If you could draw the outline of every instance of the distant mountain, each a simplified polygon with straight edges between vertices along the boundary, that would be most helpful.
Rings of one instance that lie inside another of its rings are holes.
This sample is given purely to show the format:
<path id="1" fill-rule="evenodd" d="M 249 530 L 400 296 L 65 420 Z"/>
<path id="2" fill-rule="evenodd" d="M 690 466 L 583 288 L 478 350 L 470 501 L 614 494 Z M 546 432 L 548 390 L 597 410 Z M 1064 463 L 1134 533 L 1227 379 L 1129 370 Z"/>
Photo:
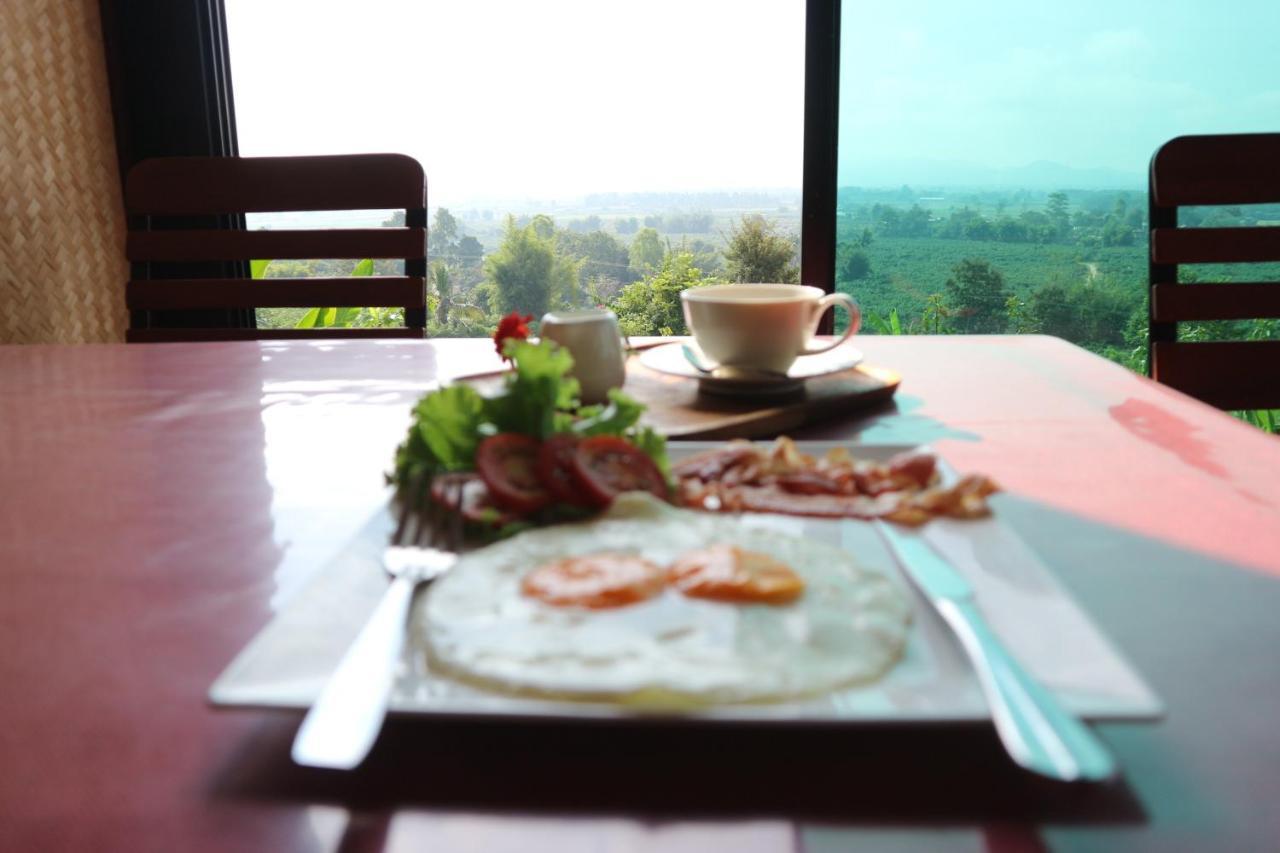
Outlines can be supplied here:
<path id="1" fill-rule="evenodd" d="M 1015 168 L 998 168 L 970 162 L 933 160 L 869 161 L 841 161 L 838 181 L 840 186 L 893 187 L 905 184 L 917 188 L 991 188 L 1144 190 L 1147 178 L 1143 172 L 1128 173 L 1107 169 L 1081 169 L 1050 161 L 1037 161 Z"/>

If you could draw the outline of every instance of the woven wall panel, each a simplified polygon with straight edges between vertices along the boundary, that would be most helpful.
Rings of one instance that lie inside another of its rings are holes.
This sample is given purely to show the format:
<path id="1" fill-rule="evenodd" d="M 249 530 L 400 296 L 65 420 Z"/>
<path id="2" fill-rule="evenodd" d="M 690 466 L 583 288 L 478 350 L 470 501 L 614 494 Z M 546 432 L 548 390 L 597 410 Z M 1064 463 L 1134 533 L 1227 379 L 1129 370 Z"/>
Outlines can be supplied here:
<path id="1" fill-rule="evenodd" d="M 121 341 L 127 324 L 123 289 L 129 272 L 124 255 L 125 229 L 98 7 L 96 0 L 1 0 L 0 5 L 0 323 L 0 343 Z"/>

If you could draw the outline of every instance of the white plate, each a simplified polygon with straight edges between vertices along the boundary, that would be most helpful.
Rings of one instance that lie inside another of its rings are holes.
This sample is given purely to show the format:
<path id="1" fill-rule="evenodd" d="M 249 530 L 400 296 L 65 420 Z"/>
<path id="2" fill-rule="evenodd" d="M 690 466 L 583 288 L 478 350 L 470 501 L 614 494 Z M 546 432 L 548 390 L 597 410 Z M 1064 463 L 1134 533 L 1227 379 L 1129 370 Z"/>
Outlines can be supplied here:
<path id="1" fill-rule="evenodd" d="M 999 519 L 999 495 L 994 518 L 975 521 L 936 520 L 927 525 L 926 534 L 973 584 L 980 608 L 1012 652 L 1075 713 L 1089 719 L 1145 720 L 1164 713 L 1159 699 L 1095 626 L 1034 553 Z M 748 522 L 851 549 L 868 568 L 882 572 L 912 592 L 916 615 L 904 659 L 879 682 L 837 691 L 820 698 L 758 705 L 728 705 L 658 717 L 709 723 L 744 721 L 784 724 L 831 723 L 957 723 L 990 718 L 970 668 L 947 628 L 899 571 L 870 523 L 754 514 Z M 383 509 L 249 643 L 209 689 L 209 700 L 218 706 L 307 709 L 387 586 L 379 559 L 394 524 Z M 430 671 L 420 650 L 408 648 L 391 702 L 392 711 L 408 715 L 623 720 L 656 716 L 604 703 L 554 701 L 508 696 L 462 685 Z M 900 445 L 849 445 L 857 456 L 882 459 L 912 447 Z M 675 457 L 717 445 L 705 443 L 672 444 Z M 799 442 L 803 451 L 820 454 L 837 442 Z M 943 466 L 944 478 L 955 475 Z"/>
<path id="2" fill-rule="evenodd" d="M 729 369 L 718 369 L 716 373 L 710 375 L 697 370 L 684 355 L 682 348 L 687 345 L 704 364 L 714 364 L 698 348 L 692 339 L 684 343 L 665 344 L 642 351 L 639 356 L 641 365 L 659 372 L 698 380 L 704 392 L 742 396 L 778 395 L 794 392 L 802 387 L 805 380 L 829 375 L 856 367 L 863 359 L 863 353 L 851 345 L 845 344 L 823 353 L 797 358 L 785 375 L 769 378 L 760 374 L 736 375 Z"/>

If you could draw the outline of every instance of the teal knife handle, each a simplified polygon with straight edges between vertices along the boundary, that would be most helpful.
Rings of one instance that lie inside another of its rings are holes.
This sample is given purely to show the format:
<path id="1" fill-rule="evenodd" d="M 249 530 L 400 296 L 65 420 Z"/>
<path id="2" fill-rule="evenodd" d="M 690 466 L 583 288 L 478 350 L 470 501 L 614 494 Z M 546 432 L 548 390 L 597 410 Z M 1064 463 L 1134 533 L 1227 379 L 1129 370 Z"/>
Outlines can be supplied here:
<path id="1" fill-rule="evenodd" d="M 937 609 L 956 634 L 974 667 L 1000 737 L 1013 759 L 1025 768 L 1049 777 L 1066 781 L 1101 781 L 1116 775 L 1116 763 L 1108 749 L 1080 720 L 1065 710 L 1053 695 L 1033 679 L 1009 653 L 993 632 L 971 599 L 944 599 L 936 602 Z"/>

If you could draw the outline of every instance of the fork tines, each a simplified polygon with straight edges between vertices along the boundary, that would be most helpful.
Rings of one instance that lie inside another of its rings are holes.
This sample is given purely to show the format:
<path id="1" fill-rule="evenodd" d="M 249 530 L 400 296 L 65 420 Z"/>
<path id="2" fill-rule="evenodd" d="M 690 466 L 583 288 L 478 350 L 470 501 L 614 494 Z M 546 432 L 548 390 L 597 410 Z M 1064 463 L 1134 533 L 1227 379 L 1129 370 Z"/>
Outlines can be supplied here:
<path id="1" fill-rule="evenodd" d="M 462 543 L 463 525 L 461 510 L 465 482 L 462 478 L 446 477 L 437 499 L 431 488 L 431 477 L 423 472 L 411 478 L 399 495 L 397 523 L 391 544 L 403 546 L 431 547 L 441 550 L 458 551 Z"/>

